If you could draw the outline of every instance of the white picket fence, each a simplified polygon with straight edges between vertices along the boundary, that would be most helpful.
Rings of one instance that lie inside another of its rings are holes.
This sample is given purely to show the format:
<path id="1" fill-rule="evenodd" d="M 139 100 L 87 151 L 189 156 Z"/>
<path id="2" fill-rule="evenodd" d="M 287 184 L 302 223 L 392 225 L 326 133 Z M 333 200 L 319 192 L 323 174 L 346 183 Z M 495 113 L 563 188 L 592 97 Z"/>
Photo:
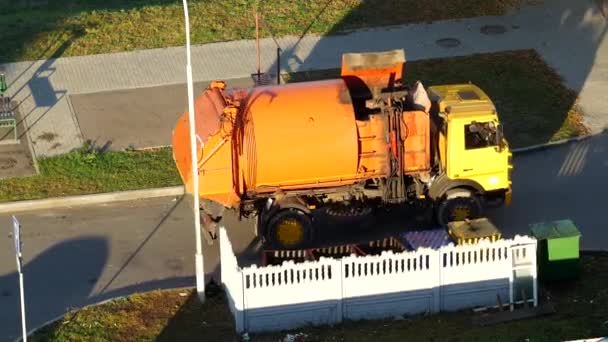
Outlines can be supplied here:
<path id="1" fill-rule="evenodd" d="M 495 306 L 499 295 L 502 303 L 512 303 L 520 301 L 523 295 L 537 305 L 536 239 L 518 236 L 511 240 L 485 241 L 475 245 L 446 246 L 437 250 L 427 249 L 399 253 L 387 252 L 377 256 L 350 256 L 339 259 L 322 258 L 318 261 L 299 263 L 288 262 L 275 266 L 239 268 L 225 229 L 220 230 L 221 268 L 222 281 L 228 297 L 230 309 L 234 316 L 238 332 L 255 332 L 291 329 L 306 325 L 334 324 L 346 320 L 371 319 L 391 317 L 398 315 L 452 311 L 483 306 Z"/>

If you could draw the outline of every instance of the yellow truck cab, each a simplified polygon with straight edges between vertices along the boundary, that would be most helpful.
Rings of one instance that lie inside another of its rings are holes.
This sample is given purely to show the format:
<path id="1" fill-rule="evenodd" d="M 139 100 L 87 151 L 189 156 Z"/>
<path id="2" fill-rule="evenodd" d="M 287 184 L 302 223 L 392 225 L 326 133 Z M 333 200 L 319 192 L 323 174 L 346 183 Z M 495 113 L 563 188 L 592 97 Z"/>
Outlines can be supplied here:
<path id="1" fill-rule="evenodd" d="M 478 204 L 462 199 L 475 197 L 475 200 L 488 203 L 498 199 L 509 205 L 511 198 L 511 153 L 506 140 L 493 102 L 483 90 L 472 84 L 454 84 L 429 87 L 428 92 L 433 105 L 431 110 L 436 128 L 437 154 L 443 172 L 431 190 L 446 195 L 442 200 L 445 206 L 449 205 L 450 199 L 458 199 L 460 208 L 449 210 L 456 215 L 448 220 L 458 220 L 468 217 Z M 447 186 L 452 190 L 446 192 Z"/>

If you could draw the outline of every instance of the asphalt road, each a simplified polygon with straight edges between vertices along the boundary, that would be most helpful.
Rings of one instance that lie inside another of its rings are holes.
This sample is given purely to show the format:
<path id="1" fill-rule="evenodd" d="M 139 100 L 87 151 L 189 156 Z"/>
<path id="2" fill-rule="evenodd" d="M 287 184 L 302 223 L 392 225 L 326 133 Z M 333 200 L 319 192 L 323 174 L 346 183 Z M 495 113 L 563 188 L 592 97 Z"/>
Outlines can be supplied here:
<path id="1" fill-rule="evenodd" d="M 523 154 L 514 158 L 513 203 L 509 208 L 492 212 L 488 215 L 507 236 L 519 233 L 529 233 L 528 225 L 532 223 L 562 219 L 572 219 L 582 233 L 581 248 L 608 251 L 608 134 L 602 134 L 579 142 Z"/>
<path id="2" fill-rule="evenodd" d="M 29 328 L 34 327 L 65 312 L 68 308 L 77 307 L 112 297 L 150 289 L 194 285 L 193 270 L 194 239 L 190 201 L 186 198 L 161 198 L 156 199 L 104 205 L 94 207 L 50 210 L 17 214 L 23 226 L 26 298 Z M 512 206 L 490 212 L 490 216 L 506 237 L 528 233 L 528 225 L 535 222 L 568 218 L 573 219 L 582 232 L 581 247 L 587 249 L 608 249 L 608 229 L 605 219 L 608 165 L 608 134 L 580 142 L 532 153 L 515 156 L 514 197 Z M 3 238 L 0 243 L 0 340 L 14 338 L 20 332 L 17 279 L 11 239 Z M 228 216 L 224 221 L 236 252 L 244 262 L 252 261 L 258 247 L 253 240 L 251 224 Z M 409 227 L 411 221 L 396 214 L 379 224 L 378 231 L 365 233 L 358 236 L 384 234 Z M 207 276 L 218 275 L 219 243 L 212 246 L 204 245 Z M 0 222 L 5 238 L 11 228 L 10 215 L 1 215 Z"/>
<path id="3" fill-rule="evenodd" d="M 165 198 L 70 209 L 50 210 L 17 214 L 22 225 L 24 248 L 24 277 L 28 326 L 32 328 L 63 313 L 68 309 L 137 291 L 158 288 L 189 286 L 194 284 L 194 245 L 191 202 L 186 196 L 178 198 Z M 2 215 L 0 219 L 3 232 L 0 247 L 0 342 L 8 337 L 13 338 L 20 332 L 19 307 L 19 294 L 12 240 L 7 237 L 11 227 L 10 215 Z M 237 252 L 246 248 L 253 235 L 243 222 L 233 222 L 229 217 L 225 223 L 230 226 L 232 239 Z M 208 246 L 204 244 L 205 270 L 210 274 L 218 272 L 219 244 Z"/>

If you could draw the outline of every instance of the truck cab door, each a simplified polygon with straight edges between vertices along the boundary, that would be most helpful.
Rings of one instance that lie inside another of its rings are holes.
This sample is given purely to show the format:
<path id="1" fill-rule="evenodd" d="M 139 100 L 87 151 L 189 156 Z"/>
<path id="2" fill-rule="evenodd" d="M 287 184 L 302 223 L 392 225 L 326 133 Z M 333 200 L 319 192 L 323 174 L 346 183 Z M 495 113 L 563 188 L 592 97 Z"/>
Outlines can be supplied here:
<path id="1" fill-rule="evenodd" d="M 450 146 L 450 164 L 449 177 L 453 179 L 468 179 L 473 180 L 483 186 L 486 191 L 502 188 L 507 180 L 505 178 L 507 151 L 501 148 L 497 137 L 498 131 L 496 122 L 492 120 L 467 122 L 457 125 L 451 127 L 453 132 L 452 137 L 449 142 Z"/>

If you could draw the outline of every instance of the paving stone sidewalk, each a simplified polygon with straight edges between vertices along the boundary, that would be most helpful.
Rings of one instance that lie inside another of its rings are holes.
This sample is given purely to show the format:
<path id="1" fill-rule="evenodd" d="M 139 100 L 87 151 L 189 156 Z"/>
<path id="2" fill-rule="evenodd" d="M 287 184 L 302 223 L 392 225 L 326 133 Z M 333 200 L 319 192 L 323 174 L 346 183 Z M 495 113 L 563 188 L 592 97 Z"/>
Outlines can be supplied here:
<path id="1" fill-rule="evenodd" d="M 594 133 L 608 127 L 608 98 L 604 95 L 608 87 L 608 44 L 605 35 L 608 24 L 594 0 L 550 0 L 539 6 L 532 6 L 501 17 L 484 17 L 361 30 L 342 35 L 325 37 L 313 35 L 284 37 L 277 40 L 282 50 L 279 69 L 283 72 L 333 68 L 339 67 L 342 52 L 369 51 L 404 48 L 408 60 L 467 55 L 478 53 L 534 48 L 563 76 L 568 86 L 580 92 L 580 100 L 585 116 L 585 123 Z M 185 83 L 185 49 L 181 47 L 169 48 L 5 64 L 0 66 L 7 73 L 9 92 L 20 105 L 36 157 L 50 156 L 67 152 L 82 145 L 84 138 L 70 101 L 70 95 Z M 241 40 L 193 47 L 194 82 L 249 77 L 256 69 L 255 40 Z M 276 69 L 276 45 L 273 39 L 262 39 L 261 44 L 263 68 L 272 72 Z M 448 48 L 438 45 L 437 40 L 454 37 L 461 44 Z M 137 134 L 138 127 L 133 127 L 133 134 Z M 151 120 L 145 116 L 140 120 Z"/>

